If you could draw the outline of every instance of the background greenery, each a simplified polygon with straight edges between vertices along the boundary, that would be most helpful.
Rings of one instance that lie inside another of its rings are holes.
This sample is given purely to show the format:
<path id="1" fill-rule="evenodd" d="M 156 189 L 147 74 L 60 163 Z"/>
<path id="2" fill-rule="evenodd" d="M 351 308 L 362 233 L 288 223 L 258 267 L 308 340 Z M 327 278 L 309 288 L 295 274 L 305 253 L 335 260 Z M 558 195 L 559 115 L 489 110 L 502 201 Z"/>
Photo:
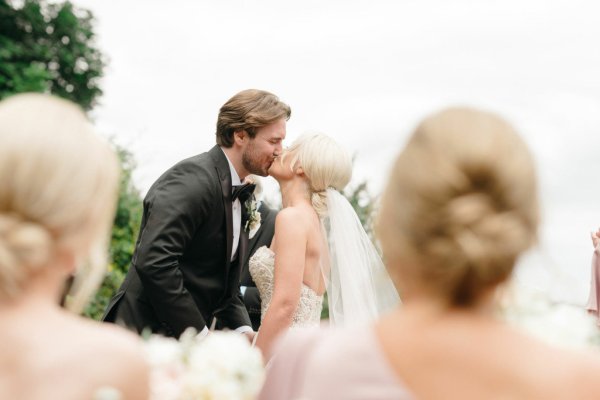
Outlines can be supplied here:
<path id="1" fill-rule="evenodd" d="M 100 81 L 107 62 L 101 51 L 96 47 L 94 29 L 94 16 L 87 10 L 76 7 L 69 2 L 48 2 L 44 0 L 34 0 L 16 1 L 0 0 L 0 99 L 22 92 L 39 92 L 50 93 L 73 101 L 89 112 L 96 104 L 101 94 Z M 93 300 L 84 311 L 84 315 L 96 319 L 100 319 L 110 299 L 123 281 L 132 257 L 142 215 L 141 195 L 132 182 L 132 174 L 136 166 L 134 158 L 128 150 L 115 145 L 122 169 L 117 210 L 112 231 L 110 253 L 111 259 L 105 279 Z M 368 193 L 366 181 L 345 192 L 366 230 L 372 238 L 372 226 L 373 200 Z M 328 310 L 325 302 L 322 317 L 327 318 Z"/>
<path id="2" fill-rule="evenodd" d="M 138 233 L 142 214 L 142 203 L 140 194 L 133 183 L 131 175 L 135 168 L 135 162 L 130 152 L 120 147 L 116 146 L 122 170 L 117 208 L 111 236 L 110 253 L 111 262 L 108 267 L 107 274 L 100 288 L 93 299 L 84 311 L 84 315 L 96 319 L 100 319 L 110 299 L 121 284 L 129 267 Z"/>
<path id="3" fill-rule="evenodd" d="M 93 17 L 90 12 L 73 6 L 70 2 L 50 3 L 40 0 L 12 1 L 0 0 L 0 100 L 14 93 L 27 92 L 49 92 L 71 100 L 81 105 L 84 109 L 89 110 L 95 105 L 101 91 L 99 84 L 105 62 L 101 53 L 94 44 Z"/>

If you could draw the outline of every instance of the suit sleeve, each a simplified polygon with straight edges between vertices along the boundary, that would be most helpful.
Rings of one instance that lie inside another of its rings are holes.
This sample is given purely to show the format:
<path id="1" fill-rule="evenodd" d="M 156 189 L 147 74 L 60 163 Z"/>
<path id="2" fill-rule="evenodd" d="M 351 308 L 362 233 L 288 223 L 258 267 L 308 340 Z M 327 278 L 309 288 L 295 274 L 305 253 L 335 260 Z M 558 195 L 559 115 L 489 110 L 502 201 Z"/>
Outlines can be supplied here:
<path id="1" fill-rule="evenodd" d="M 238 287 L 238 289 L 233 296 L 229 298 L 224 307 L 216 311 L 215 315 L 222 324 L 224 326 L 231 329 L 236 329 L 242 326 L 247 326 L 252 327 L 248 312 L 244 303 L 243 298 Z"/>
<path id="2" fill-rule="evenodd" d="M 206 322 L 184 284 L 182 273 L 179 268 L 179 260 L 198 228 L 205 221 L 210 205 L 210 198 L 215 198 L 215 188 L 211 187 L 208 175 L 203 185 L 196 174 L 176 170 L 147 196 L 145 207 L 145 223 L 140 234 L 133 263 L 144 286 L 148 298 L 160 321 L 168 327 L 175 336 L 179 336 L 190 325 L 200 331 L 206 326 Z"/>

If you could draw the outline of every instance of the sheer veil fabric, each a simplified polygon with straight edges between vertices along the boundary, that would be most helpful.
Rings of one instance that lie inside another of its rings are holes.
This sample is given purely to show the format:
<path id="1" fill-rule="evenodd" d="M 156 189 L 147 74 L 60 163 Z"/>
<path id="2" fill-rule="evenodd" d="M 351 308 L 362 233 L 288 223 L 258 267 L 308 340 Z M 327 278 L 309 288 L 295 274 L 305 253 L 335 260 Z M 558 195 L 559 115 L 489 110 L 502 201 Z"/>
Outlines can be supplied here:
<path id="1" fill-rule="evenodd" d="M 326 283 L 329 307 L 330 323 L 335 326 L 354 326 L 366 324 L 374 320 L 381 314 L 391 310 L 400 303 L 397 291 L 391 280 L 375 247 L 366 233 L 356 213 L 346 198 L 335 189 L 329 188 L 327 192 L 327 199 L 328 217 L 323 220 L 323 228 L 328 242 L 329 254 L 329 262 L 321 263 Z"/>

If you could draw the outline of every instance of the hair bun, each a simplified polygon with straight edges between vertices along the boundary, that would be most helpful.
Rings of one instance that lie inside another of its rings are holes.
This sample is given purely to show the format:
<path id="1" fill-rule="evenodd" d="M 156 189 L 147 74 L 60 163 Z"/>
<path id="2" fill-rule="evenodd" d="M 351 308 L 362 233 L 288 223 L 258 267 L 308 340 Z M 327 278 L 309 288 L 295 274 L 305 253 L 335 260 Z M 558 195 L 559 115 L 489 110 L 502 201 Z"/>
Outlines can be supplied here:
<path id="1" fill-rule="evenodd" d="M 313 207 L 321 219 L 322 218 L 326 217 L 328 213 L 327 200 L 327 192 L 325 189 L 320 191 L 312 192 L 311 198 L 311 202 Z"/>
<path id="2" fill-rule="evenodd" d="M 446 215 L 446 221 L 450 227 L 455 227 L 459 228 L 471 226 L 480 221 L 494 212 L 494 207 L 489 196 L 483 193 L 480 192 L 476 193 L 470 193 L 456 197 L 449 202 L 443 211 Z"/>
<path id="3" fill-rule="evenodd" d="M 447 287 L 453 289 L 451 296 L 457 304 L 468 303 L 484 288 L 492 286 L 503 281 L 509 276 L 518 255 L 531 245 L 532 235 L 525 221 L 521 220 L 514 212 L 499 210 L 488 194 L 478 192 L 462 195 L 450 200 L 442 210 L 442 224 L 445 228 L 443 234 L 432 240 L 429 247 L 431 257 L 436 260 L 438 265 L 444 265 L 449 283 Z"/>
<path id="4" fill-rule="evenodd" d="M 456 198 L 450 201 L 445 209 L 447 228 L 450 235 L 456 242 L 467 260 L 479 262 L 484 258 L 488 258 L 499 251 L 503 254 L 507 252 L 518 253 L 527 248 L 531 243 L 531 234 L 525 226 L 526 222 L 521 219 L 513 212 L 502 210 L 496 205 L 488 194 L 480 193 L 470 193 Z"/>
<path id="5" fill-rule="evenodd" d="M 12 213 L 11 215 L 0 215 L 0 291 L 9 294 L 17 293 L 23 281 L 30 273 L 49 260 L 53 242 L 51 235 L 46 229 L 37 224 L 25 221 Z"/>

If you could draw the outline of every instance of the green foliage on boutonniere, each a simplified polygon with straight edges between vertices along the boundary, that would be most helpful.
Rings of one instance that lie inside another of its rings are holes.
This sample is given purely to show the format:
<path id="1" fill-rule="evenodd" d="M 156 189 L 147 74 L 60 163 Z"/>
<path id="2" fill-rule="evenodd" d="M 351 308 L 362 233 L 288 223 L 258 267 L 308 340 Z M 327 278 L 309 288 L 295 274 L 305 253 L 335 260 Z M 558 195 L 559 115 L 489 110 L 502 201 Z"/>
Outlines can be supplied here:
<path id="1" fill-rule="evenodd" d="M 244 230 L 249 233 L 249 238 L 252 238 L 256 233 L 260 227 L 261 223 L 261 215 L 258 210 L 258 206 L 256 201 L 253 196 L 245 202 L 247 220 L 245 224 Z"/>

